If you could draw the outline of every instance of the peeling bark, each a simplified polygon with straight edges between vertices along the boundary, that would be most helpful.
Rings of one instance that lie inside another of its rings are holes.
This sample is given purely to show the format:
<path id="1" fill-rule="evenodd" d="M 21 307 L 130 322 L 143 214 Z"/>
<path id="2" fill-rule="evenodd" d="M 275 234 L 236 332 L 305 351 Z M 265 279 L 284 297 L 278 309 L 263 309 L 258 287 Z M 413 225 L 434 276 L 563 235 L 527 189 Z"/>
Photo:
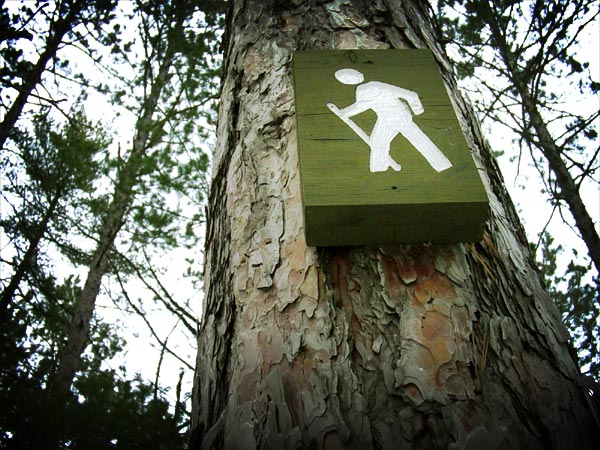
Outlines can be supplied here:
<path id="1" fill-rule="evenodd" d="M 193 396 L 191 449 L 270 449 L 567 448 L 591 448 L 597 425 L 558 314 L 541 285 L 522 230 L 490 152 L 486 146 L 473 113 L 459 95 L 446 57 L 439 45 L 422 2 L 393 0 L 368 2 L 354 1 L 231 2 L 217 149 L 214 160 L 206 254 L 206 294 Z M 307 247 L 303 235 L 291 72 L 292 50 L 355 48 L 413 48 L 430 48 L 435 55 L 490 199 L 491 217 L 482 242 L 449 246 L 416 245 L 322 248 Z"/>

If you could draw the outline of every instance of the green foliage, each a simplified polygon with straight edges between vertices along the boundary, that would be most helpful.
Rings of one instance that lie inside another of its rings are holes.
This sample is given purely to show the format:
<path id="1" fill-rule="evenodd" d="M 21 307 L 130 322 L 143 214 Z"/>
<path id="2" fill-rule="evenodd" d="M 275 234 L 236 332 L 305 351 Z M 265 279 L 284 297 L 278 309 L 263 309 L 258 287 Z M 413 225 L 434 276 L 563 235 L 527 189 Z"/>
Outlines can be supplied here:
<path id="1" fill-rule="evenodd" d="M 66 279 L 62 284 L 52 277 L 40 271 L 35 278 L 37 282 L 23 298 L 19 298 L 9 315 L 0 325 L 0 405 L 0 449 L 48 448 L 48 442 L 59 441 L 63 448 L 110 449 L 128 449 L 145 448 L 168 449 L 184 448 L 185 436 L 181 433 L 184 417 L 170 411 L 169 402 L 161 396 L 156 395 L 154 386 L 144 381 L 138 376 L 127 380 L 125 370 L 114 371 L 105 369 L 105 363 L 123 350 L 124 342 L 116 333 L 116 327 L 102 322 L 95 316 L 92 322 L 90 339 L 93 344 L 83 359 L 83 367 L 74 386 L 75 396 L 71 401 L 58 403 L 50 398 L 45 388 L 56 367 L 57 352 L 65 338 L 70 325 L 70 320 L 79 291 L 78 280 L 73 278 Z"/>
<path id="2" fill-rule="evenodd" d="M 191 225 L 201 223 L 201 215 L 184 213 L 184 209 L 201 211 L 205 193 L 208 153 L 203 146 L 216 106 L 218 65 L 208 56 L 217 41 L 218 15 L 222 8 L 222 2 L 203 2 L 201 11 L 196 2 L 177 1 L 173 2 L 140 2 L 130 16 L 132 23 L 139 23 L 139 34 L 146 57 L 140 60 L 121 57 L 130 43 L 113 36 L 113 43 L 117 56 L 114 63 L 136 74 L 132 79 L 120 81 L 122 88 L 116 87 L 119 94 L 117 104 L 134 105 L 138 120 L 135 139 L 148 132 L 144 153 L 136 170 L 135 199 L 125 228 L 128 242 L 147 248 L 150 243 L 162 250 L 176 246 L 184 247 L 193 245 L 199 239 L 197 235 L 182 234 L 182 230 L 200 229 Z M 143 126 L 139 119 L 150 111 L 153 88 L 161 93 L 151 121 Z M 169 78 L 159 82 L 160 66 L 169 58 Z"/>
<path id="3" fill-rule="evenodd" d="M 39 85 L 44 85 L 44 75 L 48 70 L 61 78 L 70 74 L 69 59 L 59 57 L 61 45 L 80 45 L 87 46 L 87 38 L 76 31 L 79 26 L 85 28 L 88 34 L 101 29 L 104 24 L 114 18 L 112 12 L 117 2 L 113 0 L 74 0 L 71 1 L 31 3 L 1 2 L 0 22 L 5 27 L 0 35 L 0 84 L 3 88 L 0 100 L 0 108 L 2 119 L 0 123 L 0 148 L 4 148 L 7 140 L 13 131 L 27 104 L 31 102 L 32 97 L 37 101 L 43 101 L 58 108 L 58 102 L 50 95 L 40 95 Z M 47 66 L 52 62 L 51 69 Z"/>
<path id="4" fill-rule="evenodd" d="M 19 127 L 13 127 L 1 154 L 3 212 L 0 225 L 3 241 L 0 322 L 0 404 L 9 406 L 0 413 L 0 448 L 47 448 L 55 441 L 65 448 L 183 448 L 186 419 L 185 407 L 179 397 L 172 405 L 160 394 L 158 379 L 150 385 L 138 377 L 129 380 L 125 371 L 107 370 L 109 362 L 122 353 L 127 343 L 98 315 L 93 316 L 84 353 L 72 389 L 75 396 L 66 402 L 53 399 L 48 388 L 56 373 L 60 352 L 73 326 L 71 321 L 86 279 L 75 275 L 90 266 L 94 250 L 103 237 L 101 232 L 119 195 L 125 203 L 118 236 L 109 247 L 108 279 L 100 292 L 121 306 L 124 298 L 136 313 L 144 314 L 142 304 L 163 303 L 194 336 L 195 319 L 182 300 L 173 297 L 160 278 L 166 267 L 165 254 L 181 248 L 197 248 L 206 192 L 209 148 L 206 141 L 214 124 L 218 87 L 219 58 L 215 56 L 224 5 L 221 1 L 196 2 L 188 0 L 128 2 L 74 0 L 63 2 L 2 6 L 0 17 L 0 77 L 3 114 L 11 108 L 49 42 L 52 28 L 62 23 L 68 28 L 44 72 L 34 83 L 28 112 L 20 118 Z M 128 139 L 89 119 L 85 111 L 97 112 L 98 98 L 103 98 L 104 118 L 111 120 Z M 128 281 L 137 278 L 136 298 L 128 296 Z M 181 267 L 181 275 L 198 276 L 191 260 L 190 267 Z M 77 15 L 67 24 L 70 10 Z M 170 351 L 158 335 L 163 351 Z M 78 63 L 85 58 L 94 65 Z"/>
<path id="5" fill-rule="evenodd" d="M 69 426 L 78 433 L 69 437 L 72 442 L 71 448 L 107 448 L 116 449 L 149 448 L 170 450 L 184 447 L 187 438 L 179 431 L 181 425 L 169 411 L 169 404 L 164 398 L 154 398 L 153 387 L 143 382 L 139 377 L 131 381 L 120 380 L 113 372 L 95 372 L 91 377 L 76 381 L 76 388 L 81 398 L 75 406 Z"/>
<path id="6" fill-rule="evenodd" d="M 23 28 L 24 23 L 32 16 L 33 12 L 30 8 L 23 6 L 21 9 L 23 16 L 12 14 L 2 5 L 0 12 L 0 43 L 11 44 L 20 40 L 31 41 L 34 35 L 28 30 Z M 0 67 L 0 79 L 5 86 L 14 83 L 17 78 L 29 72 L 33 68 L 33 63 L 25 59 L 23 49 L 12 45 L 2 45 L 0 48 L 0 57 L 4 63 Z M 2 101 L 6 100 L 3 96 Z"/>
<path id="7" fill-rule="evenodd" d="M 594 224 L 595 214 L 589 214 L 582 198 L 582 184 L 596 189 L 600 153 L 597 143 L 599 110 L 597 106 L 598 81 L 590 70 L 586 57 L 584 36 L 600 13 L 596 0 L 438 0 L 438 24 L 455 54 L 458 76 L 469 81 L 474 104 L 488 126 L 511 131 L 518 151 L 510 155 L 512 161 L 519 163 L 529 156 L 550 203 L 561 211 L 564 206 L 568 207 L 597 271 L 600 267 L 598 234 Z M 600 360 L 598 326 L 595 318 L 598 314 L 597 280 L 590 283 L 594 269 L 575 255 L 564 275 L 556 274 L 556 257 L 562 253 L 562 247 L 552 247 L 552 239 L 546 233 L 542 237 L 542 268 L 549 290 L 560 308 L 582 363 L 597 378 Z"/>
<path id="8" fill-rule="evenodd" d="M 103 129 L 87 121 L 81 109 L 73 112 L 71 120 L 60 128 L 50 116 L 47 108 L 36 113 L 31 131 L 15 129 L 10 154 L 5 154 L 1 164 L 6 177 L 1 189 L 2 199 L 5 209 L 0 222 L 1 230 L 10 243 L 15 254 L 12 261 L 2 261 L 13 266 L 13 272 L 3 271 L 2 286 L 0 315 L 4 314 L 19 284 L 28 274 L 36 272 L 42 258 L 40 251 L 43 242 L 52 242 L 60 247 L 69 242 L 67 237 L 71 227 L 68 219 L 72 211 L 80 209 L 94 192 L 93 184 L 102 161 L 100 157 L 109 141 Z"/>
<path id="9" fill-rule="evenodd" d="M 548 171 L 542 157 L 534 152 L 543 145 L 529 113 L 524 106 L 524 96 L 531 98 L 542 116 L 576 182 L 580 184 L 585 179 L 592 179 L 599 169 L 597 146 L 593 141 L 597 135 L 598 110 L 581 108 L 579 103 L 598 92 L 598 82 L 590 71 L 581 39 L 588 27 L 597 19 L 599 12 L 595 0 L 553 0 L 549 1 L 535 0 L 438 0 L 438 22 L 445 37 L 456 51 L 455 65 L 459 78 L 469 78 L 474 86 L 472 100 L 484 119 L 505 126 L 515 134 L 519 148 L 531 151 L 547 193 L 560 204 L 563 198 L 553 173 Z"/>
<path id="10" fill-rule="evenodd" d="M 134 449 L 149 448 L 166 450 L 184 448 L 185 437 L 181 432 L 183 418 L 170 412 L 169 402 L 161 396 L 155 395 L 153 386 L 145 382 L 138 376 L 130 380 L 124 378 L 124 370 L 117 372 L 100 368 L 104 358 L 120 349 L 121 344 L 113 329 L 94 321 L 103 330 L 93 333 L 92 340 L 109 352 L 92 352 L 74 386 L 77 396 L 68 402 L 58 403 L 50 399 L 44 385 L 56 359 L 56 346 L 54 341 L 43 341 L 50 333 L 38 337 L 38 330 L 45 328 L 42 324 L 54 325 L 57 317 L 46 319 L 33 310 L 34 316 L 30 315 L 31 309 L 27 315 L 16 311 L 10 323 L 5 323 L 0 326 L 3 336 L 0 346 L 0 401 L 4 407 L 0 410 L 0 449 L 19 449 L 48 448 L 48 442 L 60 442 L 60 448 L 109 449 Z M 63 323 L 69 317 L 64 308 L 60 314 Z M 65 325 L 59 338 L 64 338 Z M 23 365 L 23 360 L 33 364 Z"/>
<path id="11" fill-rule="evenodd" d="M 61 129 L 57 129 L 56 121 L 51 118 L 49 108 L 44 108 L 32 117 L 33 133 L 27 132 L 21 132 L 15 135 L 14 142 L 23 164 L 24 174 L 28 180 L 28 188 L 34 192 L 43 193 L 49 197 L 58 192 L 65 196 L 76 190 L 89 193 L 93 190 L 93 183 L 100 168 L 100 162 L 97 157 L 110 143 L 110 139 L 104 129 L 88 120 L 82 110 L 73 110 L 70 114 L 70 120 Z"/>
<path id="12" fill-rule="evenodd" d="M 572 337 L 572 343 L 577 352 L 582 370 L 600 382 L 600 308 L 600 279 L 590 280 L 589 273 L 591 264 L 585 265 L 579 264 L 572 260 L 568 265 L 564 274 L 557 273 L 557 259 L 564 251 L 562 245 L 555 245 L 552 236 L 545 232 L 540 237 L 540 244 L 538 249 L 539 259 L 538 263 L 548 291 L 561 313 L 564 322 Z M 535 250 L 533 244 L 531 249 Z M 573 256 L 577 256 L 576 252 Z"/>

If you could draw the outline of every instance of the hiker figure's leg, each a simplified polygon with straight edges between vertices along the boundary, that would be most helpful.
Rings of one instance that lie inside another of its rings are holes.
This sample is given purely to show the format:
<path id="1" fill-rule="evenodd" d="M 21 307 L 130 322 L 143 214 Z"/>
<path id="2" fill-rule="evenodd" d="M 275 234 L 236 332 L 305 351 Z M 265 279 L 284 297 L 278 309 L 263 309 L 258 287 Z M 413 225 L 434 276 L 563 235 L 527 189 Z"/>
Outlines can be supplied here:
<path id="1" fill-rule="evenodd" d="M 401 171 L 401 166 L 393 160 L 389 153 L 391 141 L 395 138 L 399 131 L 396 127 L 391 126 L 383 121 L 377 121 L 372 131 L 370 138 L 371 153 L 370 160 L 370 168 L 371 172 L 378 172 L 385 171 L 390 167 L 396 171 Z"/>
<path id="2" fill-rule="evenodd" d="M 411 121 L 403 124 L 401 131 L 402 135 L 413 145 L 436 171 L 440 172 L 449 168 L 453 165 L 447 158 L 418 126 Z"/>

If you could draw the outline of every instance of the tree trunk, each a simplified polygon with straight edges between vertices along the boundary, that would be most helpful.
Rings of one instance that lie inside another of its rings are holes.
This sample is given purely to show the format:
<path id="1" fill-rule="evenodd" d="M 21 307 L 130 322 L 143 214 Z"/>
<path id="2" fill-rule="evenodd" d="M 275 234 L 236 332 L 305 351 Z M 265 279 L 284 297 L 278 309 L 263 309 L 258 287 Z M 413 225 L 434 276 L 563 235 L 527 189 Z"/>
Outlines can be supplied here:
<path id="1" fill-rule="evenodd" d="M 568 337 L 557 312 L 542 287 L 521 226 L 505 190 L 497 166 L 483 140 L 474 115 L 459 94 L 446 57 L 438 42 L 423 2 L 411 0 L 278 2 L 265 0 L 260 2 L 231 2 L 226 41 L 221 109 L 209 207 L 205 272 L 206 293 L 193 394 L 191 449 L 291 449 L 304 448 L 343 449 L 494 448 L 591 448 L 599 426 L 568 345 Z M 482 241 L 475 244 L 316 248 L 306 246 L 303 234 L 291 67 L 293 49 L 416 48 L 433 50 L 489 197 L 492 214 Z"/>
<path id="2" fill-rule="evenodd" d="M 102 279 L 107 270 L 110 254 L 116 237 L 121 228 L 132 197 L 132 188 L 133 184 L 129 182 L 129 186 L 123 186 L 123 182 L 116 188 L 103 225 L 96 249 L 89 267 L 84 286 L 77 299 L 65 346 L 59 352 L 57 370 L 51 388 L 52 394 L 60 398 L 68 393 L 81 360 L 81 356 L 87 344 L 88 334 L 96 300 L 99 293 Z M 132 179 L 137 175 L 133 172 L 128 174 L 128 178 Z"/>

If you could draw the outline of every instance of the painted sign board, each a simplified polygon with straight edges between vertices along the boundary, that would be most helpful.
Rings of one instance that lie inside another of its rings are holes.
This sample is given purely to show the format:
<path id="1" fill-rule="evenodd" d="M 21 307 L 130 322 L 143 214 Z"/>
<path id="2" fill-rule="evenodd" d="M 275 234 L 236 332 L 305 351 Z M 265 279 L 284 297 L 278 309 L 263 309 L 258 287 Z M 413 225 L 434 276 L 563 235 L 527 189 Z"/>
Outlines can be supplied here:
<path id="1" fill-rule="evenodd" d="M 434 59 L 429 50 L 342 50 L 338 51 L 303 51 L 294 53 L 294 80 L 304 222 L 307 244 L 313 246 L 332 246 L 420 242 L 446 243 L 480 241 L 488 214 L 487 197 Z"/>

